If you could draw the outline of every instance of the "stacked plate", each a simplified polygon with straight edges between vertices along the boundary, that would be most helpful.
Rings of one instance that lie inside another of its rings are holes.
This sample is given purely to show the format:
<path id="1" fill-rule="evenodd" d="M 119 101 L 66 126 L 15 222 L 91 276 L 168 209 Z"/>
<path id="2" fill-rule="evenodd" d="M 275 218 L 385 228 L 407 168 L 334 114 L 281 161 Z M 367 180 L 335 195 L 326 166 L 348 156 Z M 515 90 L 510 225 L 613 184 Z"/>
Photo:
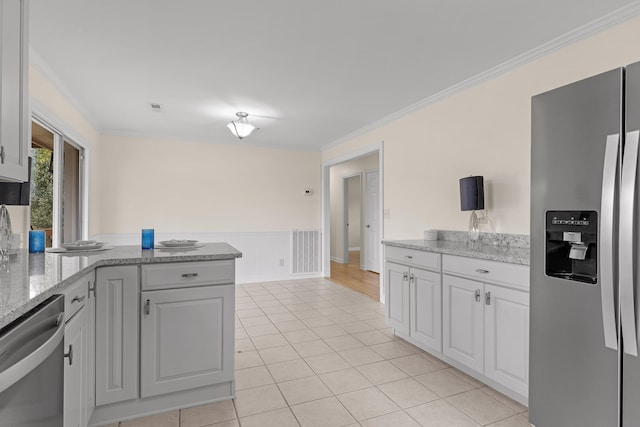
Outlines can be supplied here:
<path id="1" fill-rule="evenodd" d="M 72 243 L 64 243 L 60 246 L 68 251 L 81 251 L 94 250 L 101 249 L 106 243 L 93 240 L 79 240 Z"/>
<path id="2" fill-rule="evenodd" d="M 112 249 L 112 247 L 106 246 L 105 247 L 106 243 L 93 240 L 79 240 L 72 243 L 62 243 L 60 248 L 51 248 L 47 249 L 47 252 L 54 253 L 65 253 L 88 252 L 92 252 L 105 250 Z"/>
<path id="3" fill-rule="evenodd" d="M 186 240 L 170 239 L 172 240 L 160 241 L 156 246 L 157 249 L 188 249 L 200 247 L 203 245 L 198 245 L 198 240 Z"/>

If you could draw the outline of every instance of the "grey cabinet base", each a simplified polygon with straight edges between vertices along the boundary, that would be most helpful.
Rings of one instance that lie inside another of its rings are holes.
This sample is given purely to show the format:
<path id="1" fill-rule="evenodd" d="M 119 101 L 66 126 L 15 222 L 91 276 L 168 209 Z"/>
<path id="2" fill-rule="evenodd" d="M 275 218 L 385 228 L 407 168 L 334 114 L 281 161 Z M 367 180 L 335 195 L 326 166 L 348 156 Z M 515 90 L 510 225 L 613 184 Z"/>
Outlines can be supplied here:
<path id="1" fill-rule="evenodd" d="M 494 389 L 521 404 L 528 407 L 528 398 L 517 393 L 511 390 L 483 375 L 447 356 L 429 347 L 425 346 L 409 336 L 397 330 L 394 330 L 394 334 L 400 338 L 417 347 L 468 375 Z"/>
<path id="2" fill-rule="evenodd" d="M 178 409 L 201 405 L 235 398 L 235 381 L 229 381 L 210 386 L 141 399 L 137 399 L 96 407 L 90 420 L 89 426 L 94 427 L 137 418 Z"/>

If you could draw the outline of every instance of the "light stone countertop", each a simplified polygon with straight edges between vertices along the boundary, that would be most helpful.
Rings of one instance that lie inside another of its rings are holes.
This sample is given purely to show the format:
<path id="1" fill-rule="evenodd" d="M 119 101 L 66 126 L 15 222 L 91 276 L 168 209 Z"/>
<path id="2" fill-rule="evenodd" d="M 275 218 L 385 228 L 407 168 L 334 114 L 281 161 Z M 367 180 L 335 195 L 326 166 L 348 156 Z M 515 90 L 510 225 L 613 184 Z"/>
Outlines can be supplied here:
<path id="1" fill-rule="evenodd" d="M 101 266 L 129 265 L 233 259 L 242 257 L 242 253 L 227 243 L 204 243 L 202 247 L 185 250 L 165 249 L 143 250 L 138 246 L 116 246 L 109 250 L 92 252 L 70 253 L 50 253 L 30 254 L 25 248 L 9 256 L 9 262 L 0 267 L 0 329 L 54 294 L 59 294 L 68 286 L 84 275 Z"/>
<path id="2" fill-rule="evenodd" d="M 483 244 L 473 244 L 466 242 L 442 240 L 429 241 L 423 240 L 385 240 L 381 243 L 390 246 L 452 255 L 475 258 L 515 264 L 529 265 L 530 252 L 529 248 Z"/>

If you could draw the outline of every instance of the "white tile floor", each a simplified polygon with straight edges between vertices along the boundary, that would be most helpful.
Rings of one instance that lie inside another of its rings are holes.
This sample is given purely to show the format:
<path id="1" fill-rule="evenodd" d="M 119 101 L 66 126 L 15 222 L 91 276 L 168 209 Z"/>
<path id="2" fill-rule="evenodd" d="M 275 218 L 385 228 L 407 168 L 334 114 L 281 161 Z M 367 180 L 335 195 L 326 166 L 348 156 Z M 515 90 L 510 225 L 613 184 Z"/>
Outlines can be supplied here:
<path id="1" fill-rule="evenodd" d="M 417 348 L 394 336 L 384 322 L 382 305 L 361 294 L 324 279 L 307 279 L 293 281 L 238 285 L 236 293 L 236 363 L 237 399 L 215 403 L 119 423 L 119 427 L 211 427 L 364 426 L 368 427 L 393 426 L 461 427 L 465 426 L 528 427 L 527 408 L 508 398 Z"/>

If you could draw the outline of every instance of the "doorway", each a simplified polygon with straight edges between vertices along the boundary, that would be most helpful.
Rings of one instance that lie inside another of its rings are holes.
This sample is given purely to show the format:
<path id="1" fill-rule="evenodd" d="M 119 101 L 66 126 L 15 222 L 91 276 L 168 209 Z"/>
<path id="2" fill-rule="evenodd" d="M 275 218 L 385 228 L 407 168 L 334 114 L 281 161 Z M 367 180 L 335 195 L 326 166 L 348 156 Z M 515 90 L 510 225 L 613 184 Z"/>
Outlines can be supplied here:
<path id="1" fill-rule="evenodd" d="M 363 201 L 362 196 L 362 173 L 358 173 L 354 175 L 343 177 L 343 189 L 344 199 L 343 204 L 344 208 L 343 225 L 343 254 L 346 254 L 343 258 L 343 263 L 349 263 L 355 256 L 359 260 L 363 260 L 362 254 L 364 250 L 362 243 L 362 205 Z M 365 265 L 360 261 L 357 262 L 359 266 L 364 269 Z"/>
<path id="2" fill-rule="evenodd" d="M 367 214 L 367 209 L 379 209 L 382 204 L 378 199 L 373 203 L 367 202 L 367 176 L 372 180 L 368 187 L 376 187 L 375 196 L 381 195 L 381 180 L 377 178 L 381 167 L 380 147 L 363 153 L 323 165 L 323 258 L 323 275 L 345 286 L 350 287 L 379 301 L 383 293 L 379 272 L 381 247 L 380 240 L 382 223 L 376 220 L 371 223 L 371 218 L 380 218 L 381 214 L 373 215 Z M 367 230 L 376 231 L 370 234 Z"/>

